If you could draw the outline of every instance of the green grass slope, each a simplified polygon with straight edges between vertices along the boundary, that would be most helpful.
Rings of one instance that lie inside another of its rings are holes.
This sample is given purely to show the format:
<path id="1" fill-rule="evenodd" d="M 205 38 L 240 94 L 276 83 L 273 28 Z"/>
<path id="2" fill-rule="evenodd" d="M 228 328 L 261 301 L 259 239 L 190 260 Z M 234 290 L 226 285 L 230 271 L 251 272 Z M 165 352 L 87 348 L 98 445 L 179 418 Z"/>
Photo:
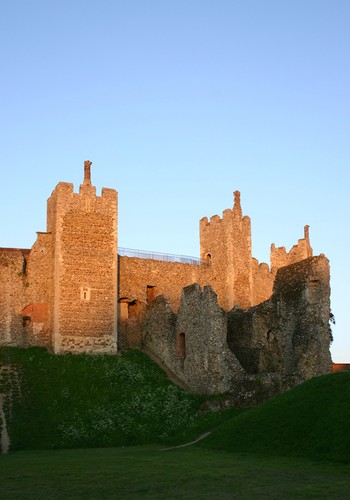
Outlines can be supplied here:
<path id="1" fill-rule="evenodd" d="M 261 453 L 267 455 L 288 455 L 323 460 L 350 463 L 350 372 L 344 372 L 315 378 L 287 392 L 243 413 L 219 426 L 208 439 L 202 442 L 202 446 L 230 451 Z"/>
<path id="2" fill-rule="evenodd" d="M 192 423 L 202 399 L 172 384 L 161 369 L 140 351 L 130 351 L 122 356 L 92 355 L 53 355 L 40 348 L 23 349 L 15 348 L 0 348 L 0 364 L 15 366 L 16 370 L 6 377 L 2 377 L 0 392 L 7 393 L 12 392 L 12 397 L 5 400 L 5 412 L 13 418 L 8 422 L 11 450 L 85 447 L 98 447 L 148 443 L 166 439 Z"/>

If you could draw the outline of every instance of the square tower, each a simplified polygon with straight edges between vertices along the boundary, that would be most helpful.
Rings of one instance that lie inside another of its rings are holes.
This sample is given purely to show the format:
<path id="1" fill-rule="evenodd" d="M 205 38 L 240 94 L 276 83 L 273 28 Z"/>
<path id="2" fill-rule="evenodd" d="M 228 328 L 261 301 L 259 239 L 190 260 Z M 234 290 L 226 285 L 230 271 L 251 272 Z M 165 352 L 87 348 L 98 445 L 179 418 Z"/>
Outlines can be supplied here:
<path id="1" fill-rule="evenodd" d="M 200 220 L 200 256 L 202 261 L 207 262 L 211 269 L 211 283 L 218 296 L 220 305 L 226 310 L 230 310 L 233 306 L 238 306 L 245 310 L 253 305 L 251 225 L 249 216 L 242 216 L 239 191 L 234 191 L 234 208 L 224 210 L 222 219 L 217 215 L 212 216 L 209 222 L 206 216 Z"/>
<path id="2" fill-rule="evenodd" d="M 51 233 L 53 245 L 52 266 L 53 293 L 51 306 L 52 338 L 54 353 L 75 352 L 114 353 L 117 349 L 117 238 L 118 195 L 114 189 L 103 188 L 100 196 L 96 196 L 96 188 L 91 185 L 91 162 L 87 161 L 84 164 L 84 181 L 78 193 L 73 193 L 73 185 L 69 183 L 59 183 L 48 200 L 47 209 L 47 231 Z"/>

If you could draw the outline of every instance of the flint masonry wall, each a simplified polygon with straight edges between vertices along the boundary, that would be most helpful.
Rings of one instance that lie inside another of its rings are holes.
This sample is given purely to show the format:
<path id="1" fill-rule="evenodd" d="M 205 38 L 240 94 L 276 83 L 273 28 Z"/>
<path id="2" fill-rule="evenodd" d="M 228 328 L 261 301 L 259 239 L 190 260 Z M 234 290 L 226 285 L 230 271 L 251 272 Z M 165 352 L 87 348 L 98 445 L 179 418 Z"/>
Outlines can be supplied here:
<path id="1" fill-rule="evenodd" d="M 229 313 L 228 322 L 228 345 L 235 354 L 247 373 L 255 374 L 270 372 L 296 376 L 303 380 L 322 374 L 331 372 L 331 358 L 329 349 L 330 341 L 329 328 L 330 306 L 329 267 L 328 259 L 322 255 L 317 257 L 312 257 L 278 270 L 271 299 L 246 311 L 242 311 L 235 309 Z"/>
<path id="2" fill-rule="evenodd" d="M 27 278 L 25 274 L 25 261 L 28 257 L 30 250 L 0 248 L 0 345 L 24 345 L 28 342 L 24 334 L 21 310 L 26 305 L 27 285 Z"/>
<path id="3" fill-rule="evenodd" d="M 277 270 L 271 271 L 269 267 L 266 263 L 259 263 L 256 259 L 252 258 L 252 274 L 253 288 L 252 305 L 258 304 L 268 299 L 272 295 L 273 285 L 276 273 Z"/>
<path id="4" fill-rule="evenodd" d="M 118 315 L 119 319 L 118 326 L 118 347 L 124 350 L 130 348 L 141 347 L 141 330 L 139 324 L 146 308 L 150 304 L 159 296 L 165 295 L 169 301 L 169 305 L 173 311 L 177 311 L 179 307 L 183 288 L 196 282 L 203 286 L 212 280 L 212 270 L 209 266 L 188 264 L 177 262 L 171 262 L 120 256 L 119 261 L 119 292 Z"/>
<path id="5" fill-rule="evenodd" d="M 329 314 L 329 264 L 325 256 L 318 256 L 283 268 L 278 271 L 273 295 L 271 299 L 245 311 L 235 308 L 227 313 L 219 306 L 216 295 L 208 285 L 203 291 L 197 283 L 183 289 L 180 307 L 177 314 L 174 313 L 167 298 L 163 296 L 157 297 L 146 310 L 142 325 L 142 345 L 161 359 L 174 374 L 194 391 L 207 394 L 228 392 L 235 403 L 242 406 L 260 401 L 315 376 L 331 372 L 332 367 L 329 349 L 330 339 L 328 326 Z"/>
<path id="6" fill-rule="evenodd" d="M 150 350 L 166 364 L 176 375 L 180 379 L 194 391 L 202 393 L 217 393 L 229 391 L 233 379 L 238 380 L 244 376 L 244 372 L 236 358 L 228 348 L 226 340 L 227 330 L 226 315 L 218 304 L 216 295 L 209 287 L 205 287 L 203 292 L 197 283 L 187 287 L 183 291 L 180 308 L 177 315 L 173 312 L 167 299 L 163 296 L 157 297 L 147 310 L 142 327 L 142 336 L 143 346 Z"/>
<path id="7" fill-rule="evenodd" d="M 22 310 L 23 324 L 25 332 L 25 336 L 30 340 L 30 345 L 37 345 L 52 348 L 52 321 L 53 287 L 53 238 L 51 233 L 46 233 L 38 232 L 36 241 L 32 247 L 27 262 L 27 302 L 26 307 Z"/>
<path id="8" fill-rule="evenodd" d="M 119 296 L 122 300 L 126 299 L 130 302 L 137 300 L 145 304 L 150 303 L 157 295 L 167 295 L 173 309 L 177 310 L 180 304 L 182 289 L 191 284 L 197 282 L 204 285 L 210 281 L 212 276 L 212 269 L 206 266 L 188 264 L 177 262 L 158 261 L 151 259 L 144 259 L 132 257 L 119 256 Z"/>
<path id="9" fill-rule="evenodd" d="M 117 194 L 115 190 L 103 188 L 101 196 L 96 196 L 96 189 L 90 184 L 90 172 L 88 172 L 78 194 L 74 193 L 72 184 L 59 183 L 48 201 L 48 219 L 47 228 L 53 235 L 53 305 L 52 309 L 53 345 L 55 352 L 116 352 L 117 276 Z"/>

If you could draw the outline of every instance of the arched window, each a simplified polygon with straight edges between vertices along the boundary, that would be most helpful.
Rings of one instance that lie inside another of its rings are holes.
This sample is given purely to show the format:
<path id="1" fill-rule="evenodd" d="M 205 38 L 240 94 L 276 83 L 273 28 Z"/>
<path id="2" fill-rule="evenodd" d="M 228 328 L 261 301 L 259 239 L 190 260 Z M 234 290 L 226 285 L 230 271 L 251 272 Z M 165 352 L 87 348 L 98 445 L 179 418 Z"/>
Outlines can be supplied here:
<path id="1" fill-rule="evenodd" d="M 177 334 L 176 341 L 176 354 L 179 359 L 185 359 L 186 357 L 186 342 L 185 333 L 181 332 Z"/>
<path id="2" fill-rule="evenodd" d="M 208 266 L 209 268 L 212 264 L 212 256 L 209 252 L 206 256 L 206 263 Z"/>

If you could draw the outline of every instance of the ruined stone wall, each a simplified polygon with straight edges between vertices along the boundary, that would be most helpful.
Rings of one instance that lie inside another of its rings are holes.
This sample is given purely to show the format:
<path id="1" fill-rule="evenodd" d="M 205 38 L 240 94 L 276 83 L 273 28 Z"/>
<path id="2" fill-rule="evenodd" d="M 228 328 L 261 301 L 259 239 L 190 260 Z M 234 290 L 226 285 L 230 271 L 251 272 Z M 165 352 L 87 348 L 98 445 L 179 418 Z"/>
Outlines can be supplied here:
<path id="1" fill-rule="evenodd" d="M 28 345 L 28 340 L 25 336 L 23 327 L 22 310 L 26 303 L 27 287 L 28 283 L 25 271 L 25 260 L 28 258 L 29 250 L 13 249 L 0 248 L 0 345 L 15 346 L 24 346 Z"/>
<path id="2" fill-rule="evenodd" d="M 51 313 L 53 305 L 53 241 L 51 233 L 46 233 L 38 232 L 36 241 L 32 247 L 28 258 L 27 267 L 27 303 L 22 312 L 24 320 L 25 334 L 30 340 L 31 345 L 45 346 L 52 349 L 52 315 Z"/>
<path id="3" fill-rule="evenodd" d="M 184 290 L 176 325 L 176 331 L 178 347 L 178 356 L 183 357 L 183 364 L 181 368 L 187 381 L 189 381 L 193 390 L 202 393 L 222 393 L 230 390 L 233 379 L 238 380 L 245 374 L 237 359 L 228 348 L 227 341 L 227 316 L 218 303 L 216 294 L 212 290 L 210 286 L 205 286 L 203 292 L 196 283 Z M 182 335 L 184 345 L 179 345 L 179 340 Z"/>
<path id="4" fill-rule="evenodd" d="M 181 304 L 178 315 L 173 312 L 167 299 L 163 296 L 159 296 L 147 309 L 142 328 L 142 334 L 143 346 L 154 353 L 181 380 L 194 391 L 209 394 L 229 391 L 233 379 L 237 380 L 245 374 L 235 357 L 228 348 L 226 340 L 227 329 L 225 313 L 218 304 L 216 295 L 208 286 L 202 291 L 198 284 L 194 284 L 185 288 L 182 295 Z"/>
<path id="5" fill-rule="evenodd" d="M 59 183 L 48 202 L 48 232 L 52 232 L 54 249 L 53 284 L 53 340 L 55 352 L 116 352 L 117 276 L 117 194 L 115 190 L 103 188 L 101 196 L 96 196 L 96 189 L 86 180 L 80 187 L 79 194 L 74 193 L 72 184 Z"/>
<path id="6" fill-rule="evenodd" d="M 275 247 L 274 243 L 272 243 L 270 251 L 270 263 L 272 271 L 275 271 L 280 268 L 300 261 L 310 257 L 314 254 L 310 245 L 309 234 L 309 226 L 304 226 L 304 238 L 298 240 L 297 244 L 293 246 L 289 252 L 287 252 L 285 247 Z"/>
<path id="7" fill-rule="evenodd" d="M 242 406 L 253 404 L 315 376 L 331 372 L 332 366 L 329 349 L 330 341 L 328 326 L 329 314 L 329 265 L 325 256 L 318 256 L 280 269 L 277 274 L 273 295 L 270 299 L 246 311 L 236 308 L 227 313 L 219 306 L 216 295 L 208 285 L 203 291 L 197 283 L 187 287 L 183 291 L 179 311 L 175 313 L 166 297 L 160 295 L 148 306 L 140 324 L 142 335 L 142 346 L 157 356 L 177 377 L 194 391 L 207 394 L 228 393 L 235 404 Z"/>
<path id="8" fill-rule="evenodd" d="M 271 271 L 269 267 L 266 263 L 259 263 L 256 259 L 252 258 L 252 269 L 253 291 L 253 296 L 252 305 L 256 305 L 270 298 L 272 294 L 274 279 L 275 279 L 276 271 Z"/>
<path id="9" fill-rule="evenodd" d="M 247 373 L 262 373 L 271 372 L 297 376 L 301 380 L 305 380 L 314 376 L 331 372 L 331 366 L 329 326 L 330 308 L 329 266 L 327 258 L 322 255 L 317 257 L 312 257 L 297 263 L 278 270 L 271 299 L 246 311 L 234 310 L 229 313 L 228 326 L 228 344 L 237 357 Z"/>

